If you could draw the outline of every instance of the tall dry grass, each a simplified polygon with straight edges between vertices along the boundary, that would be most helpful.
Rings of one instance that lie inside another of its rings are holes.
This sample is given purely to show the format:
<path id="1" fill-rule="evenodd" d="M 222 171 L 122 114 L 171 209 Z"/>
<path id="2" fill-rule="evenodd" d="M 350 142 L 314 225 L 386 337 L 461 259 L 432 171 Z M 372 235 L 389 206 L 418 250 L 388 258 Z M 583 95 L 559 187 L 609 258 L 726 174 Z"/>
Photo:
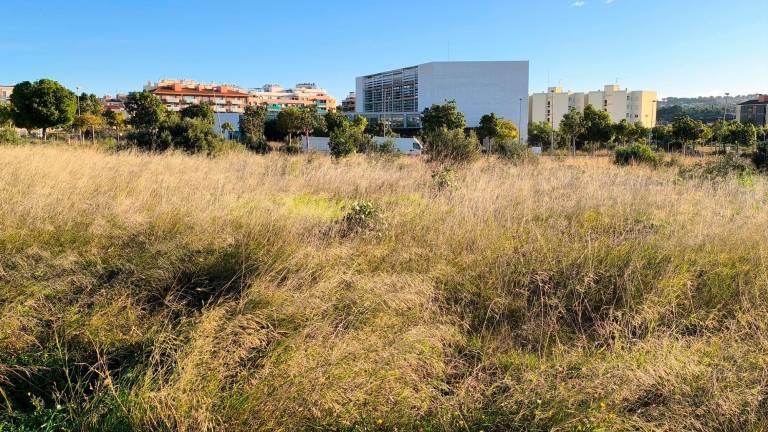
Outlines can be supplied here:
<path id="1" fill-rule="evenodd" d="M 93 150 L 27 146 L 0 149 L 0 393 L 13 411 L 0 420 L 14 425 L 53 421 L 74 430 L 577 430 L 767 430 L 768 303 L 766 299 L 768 244 L 768 183 L 763 179 L 704 182 L 678 179 L 673 171 L 615 167 L 604 159 L 582 158 L 519 166 L 485 160 L 456 172 L 454 185 L 437 189 L 428 166 L 419 160 L 353 158 L 338 163 L 323 157 L 232 154 L 213 159 L 183 155 L 107 154 Z M 336 228 L 353 202 L 370 200 L 384 214 L 376 228 L 341 236 Z"/>

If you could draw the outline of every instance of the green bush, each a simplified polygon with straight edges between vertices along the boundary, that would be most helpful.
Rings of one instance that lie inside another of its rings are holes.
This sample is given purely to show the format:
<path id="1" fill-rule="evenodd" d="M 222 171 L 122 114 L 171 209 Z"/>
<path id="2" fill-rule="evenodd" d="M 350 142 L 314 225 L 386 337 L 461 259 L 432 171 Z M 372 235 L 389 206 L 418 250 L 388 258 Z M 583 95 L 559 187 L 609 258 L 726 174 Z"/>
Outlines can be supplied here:
<path id="1" fill-rule="evenodd" d="M 624 166 L 632 164 L 646 164 L 656 167 L 659 163 L 659 157 L 654 153 L 652 149 L 646 145 L 640 144 L 635 144 L 624 147 L 620 147 L 615 150 L 615 156 L 614 163 L 618 165 Z"/>
<path id="2" fill-rule="evenodd" d="M 526 144 L 521 143 L 517 140 L 513 139 L 505 139 L 496 141 L 494 144 L 493 152 L 503 159 L 517 163 L 533 162 L 534 163 L 538 162 L 536 156 Z"/>
<path id="3" fill-rule="evenodd" d="M 20 138 L 18 134 L 14 128 L 10 127 L 0 127 L 0 143 L 9 144 L 16 144 L 20 142 Z"/>
<path id="4" fill-rule="evenodd" d="M 768 169 L 768 141 L 762 141 L 757 144 L 755 151 L 751 154 L 751 159 L 753 163 L 758 169 L 763 170 Z"/>
<path id="5" fill-rule="evenodd" d="M 383 212 L 379 207 L 372 203 L 367 201 L 357 202 L 352 204 L 349 210 L 340 221 L 339 235 L 343 237 L 349 236 L 354 234 L 370 232 L 379 232 L 386 225 L 383 216 Z"/>
<path id="6" fill-rule="evenodd" d="M 371 137 L 358 128 L 350 126 L 343 126 L 333 131 L 330 135 L 329 146 L 330 154 L 338 159 L 345 157 L 357 152 L 367 152 L 371 150 L 375 150 Z"/>
<path id="7" fill-rule="evenodd" d="M 480 156 L 480 144 L 474 132 L 470 132 L 469 135 L 465 134 L 463 129 L 449 129 L 442 127 L 424 135 L 425 144 L 429 161 L 448 162 L 460 164 L 472 162 Z"/>

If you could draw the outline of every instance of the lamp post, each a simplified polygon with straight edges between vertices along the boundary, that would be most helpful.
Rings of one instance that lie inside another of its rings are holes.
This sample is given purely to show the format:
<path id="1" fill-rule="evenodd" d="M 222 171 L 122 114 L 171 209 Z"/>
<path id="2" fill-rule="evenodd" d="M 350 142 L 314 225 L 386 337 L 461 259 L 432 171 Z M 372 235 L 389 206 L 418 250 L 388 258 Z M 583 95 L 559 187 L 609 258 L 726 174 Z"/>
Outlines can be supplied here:
<path id="1" fill-rule="evenodd" d="M 522 98 L 519 98 L 519 110 L 518 115 L 519 113 L 518 130 L 518 137 L 519 145 L 521 145 L 522 141 Z"/>

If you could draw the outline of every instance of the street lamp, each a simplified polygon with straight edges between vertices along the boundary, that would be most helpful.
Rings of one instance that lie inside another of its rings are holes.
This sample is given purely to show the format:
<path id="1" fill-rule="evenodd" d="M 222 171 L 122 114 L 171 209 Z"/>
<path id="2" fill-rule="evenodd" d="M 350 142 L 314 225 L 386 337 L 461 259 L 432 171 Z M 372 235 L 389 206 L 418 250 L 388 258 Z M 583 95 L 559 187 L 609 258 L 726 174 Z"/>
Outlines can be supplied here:
<path id="1" fill-rule="evenodd" d="M 519 113 L 518 130 L 518 137 L 519 145 L 521 145 L 522 133 L 522 98 L 519 98 L 519 110 L 518 115 Z"/>
<path id="2" fill-rule="evenodd" d="M 725 95 L 724 113 L 723 118 L 723 122 L 727 121 L 726 120 L 727 111 L 728 107 L 728 98 L 730 95 L 730 93 L 726 92 Z"/>

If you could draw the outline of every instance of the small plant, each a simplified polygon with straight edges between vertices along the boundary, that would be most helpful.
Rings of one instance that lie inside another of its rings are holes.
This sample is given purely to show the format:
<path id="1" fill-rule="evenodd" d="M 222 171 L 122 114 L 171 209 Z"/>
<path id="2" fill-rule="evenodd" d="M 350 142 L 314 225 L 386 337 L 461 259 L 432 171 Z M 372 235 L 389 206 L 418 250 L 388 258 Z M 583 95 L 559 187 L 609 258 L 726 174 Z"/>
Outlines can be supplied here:
<path id="1" fill-rule="evenodd" d="M 381 208 L 368 201 L 356 202 L 351 205 L 349 210 L 339 222 L 339 235 L 343 237 L 361 233 L 380 232 L 386 225 Z"/>
<path id="2" fill-rule="evenodd" d="M 659 157 L 654 153 L 652 149 L 646 145 L 640 144 L 634 144 L 624 147 L 620 147 L 615 150 L 615 156 L 614 163 L 623 166 L 634 164 L 646 164 L 655 167 L 659 165 Z"/>
<path id="3" fill-rule="evenodd" d="M 439 192 L 449 189 L 453 188 L 455 185 L 455 174 L 454 170 L 450 167 L 443 167 L 438 170 L 433 171 L 431 175 L 435 189 Z"/>

